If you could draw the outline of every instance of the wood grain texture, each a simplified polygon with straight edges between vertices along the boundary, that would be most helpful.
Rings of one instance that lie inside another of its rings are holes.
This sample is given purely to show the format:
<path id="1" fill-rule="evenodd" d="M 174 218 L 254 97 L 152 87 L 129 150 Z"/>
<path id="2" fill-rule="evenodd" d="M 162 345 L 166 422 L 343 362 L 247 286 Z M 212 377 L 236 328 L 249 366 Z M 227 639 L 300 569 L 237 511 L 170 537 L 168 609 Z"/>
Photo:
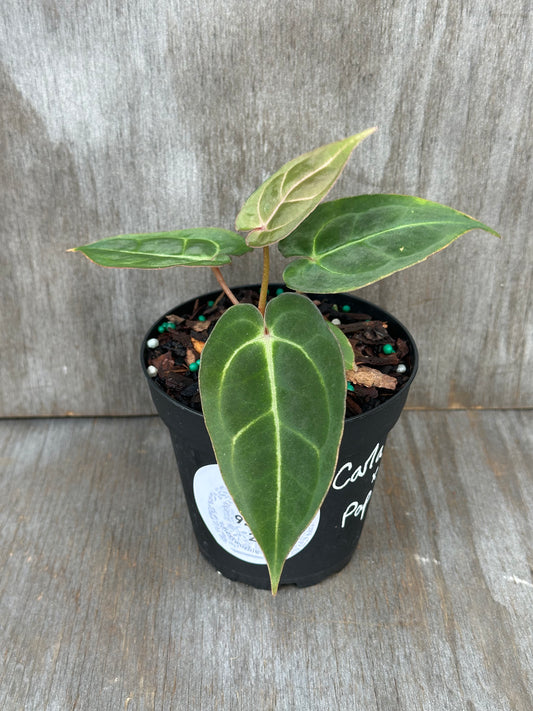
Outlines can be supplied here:
<path id="1" fill-rule="evenodd" d="M 216 284 L 207 270 L 182 270 L 140 273 L 99 269 L 65 249 L 111 234 L 210 225 L 230 228 L 243 201 L 266 176 L 296 154 L 376 124 L 380 131 L 357 150 L 333 196 L 372 192 L 408 193 L 449 204 L 490 223 L 504 235 L 503 242 L 476 232 L 429 261 L 362 292 L 406 321 L 419 342 L 423 363 L 411 400 L 412 407 L 521 407 L 532 405 L 531 253 L 532 195 L 532 6 L 525 0 L 481 3 L 432 0 L 346 3 L 340 0 L 228 2 L 179 0 L 73 3 L 63 0 L 28 3 L 5 0 L 0 11 L 0 136 L 1 344 L 0 415 L 141 414 L 153 411 L 136 365 L 138 344 L 148 325 L 167 308 Z M 260 270 L 253 254 L 226 270 L 231 284 L 257 281 Z M 280 274 L 280 259 L 274 257 L 274 277 Z"/>
<path id="2" fill-rule="evenodd" d="M 222 578 L 198 555 L 165 428 L 156 418 L 3 421 L 0 425 L 1 472 L 0 477 L 0 707 L 6 711 L 103 711 L 292 709 L 354 711 L 529 711 L 533 706 L 533 550 L 532 413 L 523 411 L 405 413 L 390 437 L 359 547 L 353 560 L 343 571 L 313 588 L 283 588 L 277 597 Z"/>

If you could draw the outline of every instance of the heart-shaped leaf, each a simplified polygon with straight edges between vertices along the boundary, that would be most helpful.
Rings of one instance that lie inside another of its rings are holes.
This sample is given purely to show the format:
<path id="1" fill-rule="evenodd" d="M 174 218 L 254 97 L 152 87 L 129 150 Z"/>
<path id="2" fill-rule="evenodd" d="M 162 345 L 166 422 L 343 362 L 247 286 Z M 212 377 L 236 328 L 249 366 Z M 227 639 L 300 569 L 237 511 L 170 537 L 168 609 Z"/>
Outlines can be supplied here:
<path id="1" fill-rule="evenodd" d="M 205 420 L 224 481 L 262 550 L 268 563 L 273 593 L 277 590 L 284 562 L 292 547 L 316 513 L 329 487 L 333 475 L 344 419 L 346 383 L 343 359 L 338 342 L 314 304 L 302 295 L 285 293 L 268 302 L 264 319 L 255 306 L 242 304 L 231 307 L 218 321 L 202 353 L 200 372 L 200 389 Z"/>
<path id="2" fill-rule="evenodd" d="M 193 228 L 175 231 L 155 233 L 122 235 L 105 238 L 96 242 L 70 250 L 82 252 L 92 261 L 102 266 L 109 267 L 136 268 L 160 268 L 176 266 L 219 266 L 231 262 L 231 255 L 238 256 L 250 251 L 241 235 L 231 231 L 217 228 Z"/>
<path id="3" fill-rule="evenodd" d="M 499 236 L 493 229 L 454 209 L 416 197 L 379 194 L 346 198 L 322 204 L 289 236 L 278 245 L 284 257 L 300 257 L 286 267 L 283 276 L 288 286 L 295 290 L 307 292 L 336 293 L 360 288 L 424 260 L 433 253 L 441 250 L 467 231 L 478 228 Z"/>
<path id="4" fill-rule="evenodd" d="M 360 142 L 376 130 L 372 128 L 358 134 L 334 143 L 323 146 L 296 158 L 287 163 L 263 183 L 247 200 L 236 219 L 236 229 L 249 232 L 246 241 L 252 247 L 262 247 L 275 243 L 287 236 L 306 216 L 310 214 L 330 190 L 344 167 L 351 153 Z"/>

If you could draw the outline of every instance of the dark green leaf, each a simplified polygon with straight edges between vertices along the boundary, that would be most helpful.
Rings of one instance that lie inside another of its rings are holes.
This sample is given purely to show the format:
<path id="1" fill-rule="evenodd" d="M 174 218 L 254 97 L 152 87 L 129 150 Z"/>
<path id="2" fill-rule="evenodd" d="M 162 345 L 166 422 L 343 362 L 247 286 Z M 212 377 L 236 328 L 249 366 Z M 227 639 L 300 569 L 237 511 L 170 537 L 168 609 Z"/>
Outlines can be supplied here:
<path id="1" fill-rule="evenodd" d="M 246 241 L 252 247 L 263 247 L 283 239 L 312 211 L 329 192 L 345 165 L 351 153 L 360 142 L 376 130 L 372 128 L 358 134 L 334 143 L 323 146 L 300 156 L 287 163 L 263 183 L 248 199 L 237 217 L 236 230 L 250 231 Z"/>
<path id="2" fill-rule="evenodd" d="M 231 307 L 217 323 L 202 353 L 200 372 L 200 389 L 205 420 L 225 483 L 263 552 L 268 564 L 274 594 L 277 589 L 284 562 L 292 547 L 315 515 L 328 489 L 333 475 L 344 418 L 346 384 L 343 360 L 338 343 L 317 308 L 305 296 L 284 293 L 268 303 L 264 319 L 254 306 L 244 304 Z"/>
<path id="3" fill-rule="evenodd" d="M 229 263 L 231 259 L 230 255 L 241 255 L 250 250 L 246 245 L 243 237 L 235 232 L 217 228 L 193 228 L 178 231 L 142 234 L 122 235 L 111 237 L 71 250 L 81 252 L 92 261 L 102 266 L 128 268 L 161 268 L 175 266 L 218 266 Z"/>
<path id="4" fill-rule="evenodd" d="M 289 236 L 278 245 L 284 257 L 300 257 L 288 265 L 283 276 L 288 286 L 293 289 L 306 292 L 333 293 L 357 289 L 424 260 L 432 254 L 442 249 L 469 230 L 480 228 L 498 236 L 491 228 L 454 209 L 415 197 L 396 195 L 364 195 L 323 203 Z"/>

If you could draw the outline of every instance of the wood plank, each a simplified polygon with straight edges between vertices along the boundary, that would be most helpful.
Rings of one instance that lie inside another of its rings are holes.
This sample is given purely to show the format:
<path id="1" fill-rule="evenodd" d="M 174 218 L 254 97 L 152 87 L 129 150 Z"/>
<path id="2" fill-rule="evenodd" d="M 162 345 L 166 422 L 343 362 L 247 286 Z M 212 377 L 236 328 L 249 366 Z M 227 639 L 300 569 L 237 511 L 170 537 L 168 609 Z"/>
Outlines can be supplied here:
<path id="1" fill-rule="evenodd" d="M 174 3 L 132 0 L 119 9 L 105 0 L 82 4 L 59 0 L 53 3 L 2 2 L 0 27 L 0 197 L 2 370 L 7 376 L 0 379 L 0 416 L 149 414 L 153 410 L 138 372 L 138 345 L 148 325 L 169 307 L 216 284 L 208 271 L 191 270 L 126 273 L 98 269 L 66 249 L 111 234 L 206 225 L 230 227 L 241 204 L 267 174 L 298 153 L 375 124 L 381 129 L 355 155 L 333 196 L 379 191 L 415 194 L 455 206 L 497 227 L 505 237 L 504 243 L 476 232 L 426 263 L 363 291 L 405 321 L 419 342 L 424 363 L 410 401 L 413 407 L 524 407 L 532 404 L 531 252 L 532 196 L 531 137 L 531 2 L 482 3 L 394 0 L 385 5 L 322 0 L 310 4 L 279 1 L 249 5 L 236 0 Z M 257 282 L 260 269 L 253 254 L 226 270 L 231 284 Z M 281 273 L 280 258 L 274 249 L 274 277 Z"/>
<path id="2" fill-rule="evenodd" d="M 390 437 L 358 551 L 346 569 L 315 587 L 282 589 L 278 597 L 224 579 L 200 557 L 192 536 L 166 430 L 156 418 L 3 421 L 0 425 L 0 649 L 0 706 L 7 711 L 190 709 L 203 710 L 271 709 L 413 711 L 471 710 L 528 711 L 533 707 L 533 559 L 532 412 L 410 412 L 405 413 Z"/>

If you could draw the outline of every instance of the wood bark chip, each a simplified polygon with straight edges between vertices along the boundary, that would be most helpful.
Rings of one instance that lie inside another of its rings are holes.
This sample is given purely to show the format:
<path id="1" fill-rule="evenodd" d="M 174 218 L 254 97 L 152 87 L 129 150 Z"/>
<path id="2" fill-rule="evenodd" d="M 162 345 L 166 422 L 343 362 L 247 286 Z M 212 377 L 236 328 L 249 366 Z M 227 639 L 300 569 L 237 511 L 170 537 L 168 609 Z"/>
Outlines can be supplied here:
<path id="1" fill-rule="evenodd" d="M 175 367 L 174 360 L 169 353 L 163 353 L 158 357 L 154 359 L 151 364 L 155 366 L 160 373 L 165 374 L 171 372 L 176 369 Z"/>
<path id="2" fill-rule="evenodd" d="M 362 385 L 366 387 L 377 387 L 395 391 L 397 382 L 396 378 L 385 374 L 376 369 L 365 366 L 359 366 L 355 369 L 347 371 L 347 379 L 355 385 Z"/>
<path id="3" fill-rule="evenodd" d="M 355 362 L 358 366 L 364 364 L 370 366 L 390 366 L 397 365 L 400 361 L 396 352 L 390 355 L 385 355 L 381 353 L 377 354 L 377 355 L 372 351 L 368 354 L 362 351 L 360 347 L 354 345 L 353 339 L 349 339 L 353 346 Z"/>
<path id="4" fill-rule="evenodd" d="M 202 332 L 207 330 L 210 327 L 211 323 L 209 320 L 203 321 L 190 320 L 186 322 L 186 326 L 197 332 Z"/>
<path id="5" fill-rule="evenodd" d="M 188 348 L 186 354 L 185 361 L 187 365 L 191 365 L 193 363 L 197 360 L 197 355 L 194 350 Z"/>
<path id="6" fill-rule="evenodd" d="M 201 354 L 203 349 L 205 346 L 205 342 L 203 341 L 197 340 L 196 338 L 192 337 L 191 336 L 191 341 L 194 348 L 198 354 Z"/>
<path id="7" fill-rule="evenodd" d="M 184 322 L 185 320 L 184 318 L 179 316 L 175 314 L 171 314 L 166 316 L 167 321 L 178 325 Z"/>

